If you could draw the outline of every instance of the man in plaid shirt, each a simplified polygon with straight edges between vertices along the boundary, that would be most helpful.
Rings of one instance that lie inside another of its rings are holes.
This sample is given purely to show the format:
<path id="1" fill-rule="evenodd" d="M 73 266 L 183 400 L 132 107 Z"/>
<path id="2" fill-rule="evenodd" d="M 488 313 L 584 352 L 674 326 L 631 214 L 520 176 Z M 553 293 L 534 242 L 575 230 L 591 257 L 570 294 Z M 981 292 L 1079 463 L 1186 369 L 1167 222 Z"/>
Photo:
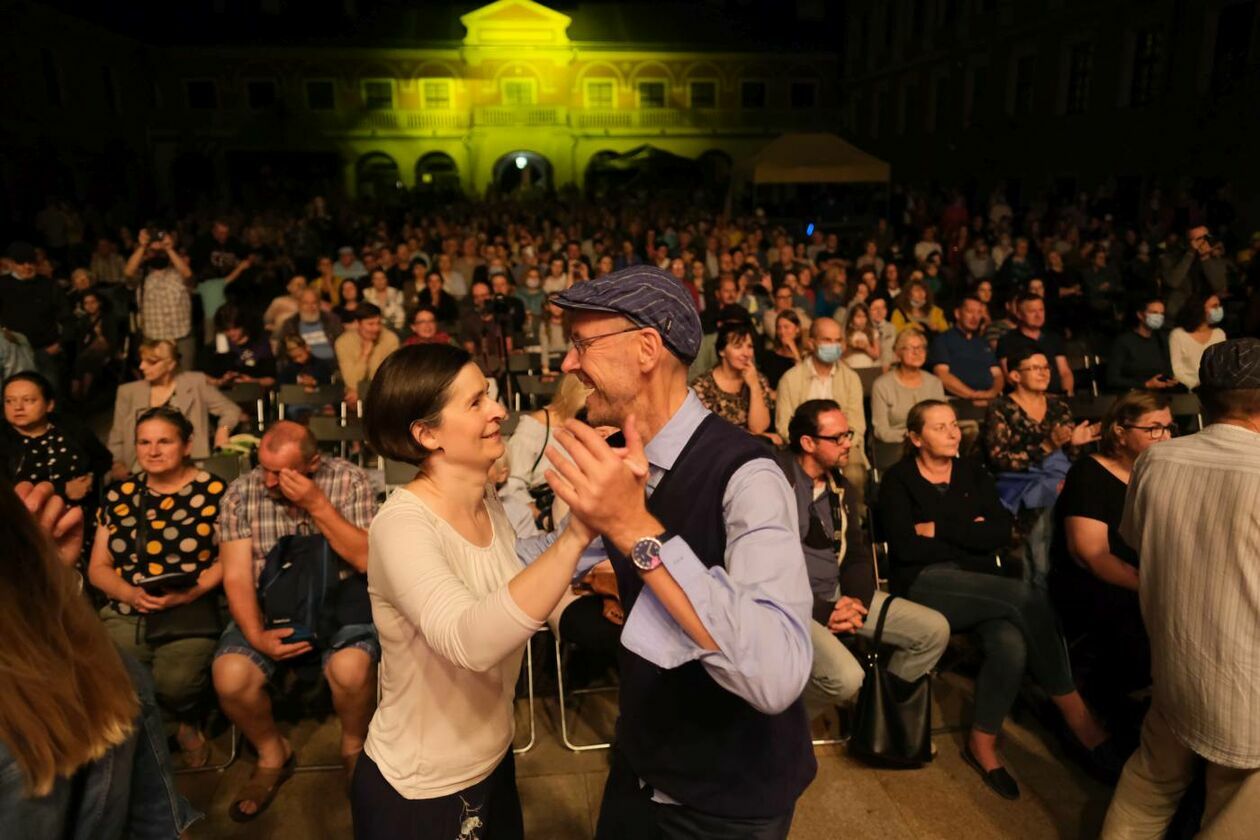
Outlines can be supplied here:
<path id="1" fill-rule="evenodd" d="M 153 340 L 166 339 L 175 343 L 179 351 L 181 360 L 186 369 L 192 369 L 195 363 L 196 344 L 192 332 L 192 303 L 187 283 L 192 277 L 192 272 L 186 261 L 176 249 L 174 235 L 170 233 L 162 233 L 158 239 L 152 239 L 148 228 L 139 230 L 137 246 L 124 268 L 124 274 L 130 282 L 141 276 L 142 269 L 146 272 L 138 293 L 140 308 L 141 332 L 145 338 Z"/>
<path id="2" fill-rule="evenodd" d="M 341 458 L 322 457 L 308 428 L 287 420 L 269 427 L 258 448 L 259 466 L 233 482 L 223 497 L 219 526 L 223 585 L 234 621 L 223 634 L 214 658 L 213 678 L 222 709 L 257 749 L 258 763 L 253 776 L 233 803 L 229 813 L 234 820 L 245 822 L 263 811 L 295 767 L 294 751 L 275 726 L 266 685 L 280 668 L 318 652 L 342 729 L 341 752 L 348 775 L 362 747 L 375 705 L 376 665 L 381 652 L 375 630 L 371 623 L 343 625 L 317 652 L 309 641 L 288 642 L 293 628 L 266 629 L 256 586 L 268 553 L 284 535 L 321 533 L 342 561 L 341 578 L 366 574 L 368 555 L 367 529 L 376 511 L 375 495 L 366 472 Z"/>

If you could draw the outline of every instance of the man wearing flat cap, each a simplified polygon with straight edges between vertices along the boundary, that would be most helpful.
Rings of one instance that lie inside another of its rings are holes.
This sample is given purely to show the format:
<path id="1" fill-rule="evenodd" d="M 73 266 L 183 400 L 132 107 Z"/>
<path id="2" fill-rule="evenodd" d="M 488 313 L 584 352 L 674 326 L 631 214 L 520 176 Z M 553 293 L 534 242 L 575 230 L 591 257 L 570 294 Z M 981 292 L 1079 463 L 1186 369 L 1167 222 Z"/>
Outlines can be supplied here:
<path id="1" fill-rule="evenodd" d="M 1255 838 L 1260 816 L 1260 339 L 1242 338 L 1208 347 L 1201 360 L 1199 396 L 1208 425 L 1203 431 L 1149 449 L 1134 463 L 1120 532 L 1140 556 L 1140 603 L 1152 653 L 1153 699 L 1142 728 L 1141 746 L 1125 766 L 1101 834 L 1104 839 L 1162 838 L 1183 792 L 1189 787 L 1200 760 L 1206 763 L 1206 803 L 1200 838 Z"/>
<path id="2" fill-rule="evenodd" d="M 796 528 L 795 503 L 787 481 L 763 443 L 705 409 L 687 385 L 687 368 L 701 344 L 701 325 L 688 291 L 668 273 L 652 266 L 632 266 L 565 290 L 555 301 L 569 312 L 572 345 L 561 367 L 592 389 L 586 403 L 590 424 L 619 426 L 625 441 L 605 441 L 591 427 L 573 420 L 555 436 L 570 458 L 552 450 L 548 481 L 574 515 L 602 536 L 602 548 L 612 560 L 626 617 L 620 648 L 620 718 L 597 830 L 597 838 L 786 838 L 796 800 L 817 771 L 800 696 L 809 676 L 813 653 L 809 636 L 812 598 Z M 524 560 L 538 555 L 546 538 L 517 546 Z"/>

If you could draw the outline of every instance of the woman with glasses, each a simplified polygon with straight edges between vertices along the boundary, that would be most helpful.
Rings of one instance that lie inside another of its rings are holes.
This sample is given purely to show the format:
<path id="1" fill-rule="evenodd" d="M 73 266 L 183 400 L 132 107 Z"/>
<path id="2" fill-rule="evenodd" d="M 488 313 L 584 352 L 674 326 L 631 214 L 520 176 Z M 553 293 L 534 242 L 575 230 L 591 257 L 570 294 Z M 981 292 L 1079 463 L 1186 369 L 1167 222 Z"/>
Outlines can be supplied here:
<path id="1" fill-rule="evenodd" d="M 906 417 L 913 406 L 927 399 L 944 400 L 945 395 L 941 379 L 923 370 L 927 357 L 927 337 L 917 329 L 908 329 L 898 334 L 893 349 L 897 361 L 892 369 L 874 381 L 870 397 L 873 429 L 877 440 L 888 443 L 901 443 L 906 435 Z"/>
<path id="2" fill-rule="evenodd" d="M 692 388 L 706 408 L 732 423 L 756 435 L 765 435 L 778 445 L 783 441 L 770 430 L 775 414 L 775 398 L 769 382 L 755 367 L 753 327 L 746 320 L 723 324 L 718 330 L 715 347 L 719 360 L 716 365 L 693 382 Z"/>
<path id="3" fill-rule="evenodd" d="M 452 340 L 450 334 L 440 328 L 436 310 L 428 305 L 422 305 L 415 311 L 411 321 L 411 334 L 407 336 L 403 342 L 404 347 L 418 344 L 451 344 Z"/>
<path id="4" fill-rule="evenodd" d="M 1050 595 L 1069 639 L 1085 641 L 1072 646 L 1073 667 L 1082 678 L 1084 692 L 1111 720 L 1137 721 L 1125 695 L 1150 684 L 1150 652 L 1138 602 L 1138 555 L 1121 537 L 1120 526 L 1131 469 L 1138 456 L 1153 445 L 1171 439 L 1176 432 L 1166 395 L 1136 389 L 1116 400 L 1103 419 L 1099 452 L 1079 459 L 1069 471 L 1054 510 L 1055 527 L 1051 550 Z"/>
<path id="5" fill-rule="evenodd" d="M 1059 488 L 1080 448 L 1098 439 L 1099 427 L 1086 422 L 1074 424 L 1069 404 L 1061 398 L 1047 393 L 1051 377 L 1050 362 L 1045 354 L 1026 344 L 1006 359 L 1008 378 L 1013 387 L 1012 392 L 991 402 L 986 417 L 984 437 L 985 452 L 997 479 L 998 491 L 1008 510 L 1017 515 L 1019 530 L 1024 538 L 1024 578 L 1044 591 L 1049 567 L 1050 516 Z"/>
<path id="6" fill-rule="evenodd" d="M 976 682 L 974 713 L 962 757 L 992 790 L 1008 800 L 1020 797 L 1018 783 L 1006 769 L 997 749 L 997 739 L 1027 672 L 1052 699 L 1069 731 L 1100 771 L 1118 775 L 1121 763 L 1106 733 L 1075 688 L 1064 642 L 1046 596 L 1023 582 L 1006 577 L 997 552 L 1010 544 L 1012 519 L 993 480 L 977 461 L 958 457 L 961 434 L 953 407 L 944 401 L 928 400 L 913 407 L 908 414 L 904 458 L 888 470 L 880 487 L 880 514 L 889 545 L 892 591 L 944 614 L 953 633 L 972 632 L 978 637 L 983 656 Z"/>

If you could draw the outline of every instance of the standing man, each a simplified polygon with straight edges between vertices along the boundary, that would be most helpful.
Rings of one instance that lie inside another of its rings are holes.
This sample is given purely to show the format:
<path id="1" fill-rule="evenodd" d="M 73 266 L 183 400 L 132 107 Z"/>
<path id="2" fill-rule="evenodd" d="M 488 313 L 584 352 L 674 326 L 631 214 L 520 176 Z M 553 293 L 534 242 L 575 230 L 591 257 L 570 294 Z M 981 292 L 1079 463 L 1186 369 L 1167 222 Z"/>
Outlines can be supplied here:
<path id="1" fill-rule="evenodd" d="M 1167 309 L 1170 318 L 1176 318 L 1185 302 L 1191 297 L 1206 297 L 1214 294 L 1224 299 L 1229 296 L 1227 267 L 1223 259 L 1214 255 L 1213 251 L 1216 241 L 1208 227 L 1200 225 L 1189 229 L 1187 233 L 1188 247 L 1180 259 L 1167 270 L 1164 278 L 1164 286 L 1167 293 Z"/>
<path id="2" fill-rule="evenodd" d="M 1137 459 L 1129 485 L 1120 532 L 1141 558 L 1139 599 L 1151 646 L 1153 698 L 1142 727 L 1141 744 L 1124 768 L 1101 834 L 1107 840 L 1161 839 L 1181 797 L 1192 781 L 1200 761 L 1206 761 L 1206 801 L 1200 838 L 1254 838 L 1260 810 L 1260 580 L 1255 554 L 1260 526 L 1260 339 L 1244 338 L 1213 345 L 1202 354 L 1199 394 L 1209 425 L 1204 431 L 1153 447 Z"/>
<path id="3" fill-rule="evenodd" d="M 192 304 L 189 286 L 193 274 L 187 263 L 177 250 L 173 233 L 161 231 L 155 240 L 148 228 L 142 228 L 137 235 L 137 247 L 124 266 L 124 274 L 128 281 L 136 281 L 142 277 L 138 294 L 142 335 L 149 340 L 168 340 L 174 343 L 186 365 L 193 370 L 196 365 L 196 341 L 193 334 Z"/>
<path id="4" fill-rule="evenodd" d="M 801 697 L 812 663 L 809 627 L 812 600 L 795 524 L 793 495 L 765 445 L 707 410 L 687 387 L 686 371 L 700 344 L 700 322 L 689 295 L 666 270 L 635 265 L 568 289 L 555 302 L 569 311 L 572 344 L 561 368 L 591 389 L 586 405 L 591 425 L 617 425 L 624 430 L 625 450 L 612 449 L 591 427 L 573 420 L 555 435 L 573 461 L 551 448 L 548 481 L 580 520 L 602 535 L 602 548 L 612 560 L 626 617 L 620 649 L 620 719 L 597 831 L 600 840 L 659 838 L 787 838 L 796 801 L 817 772 Z M 538 556 L 548 536 L 517 545 L 524 560 Z"/>
<path id="5" fill-rule="evenodd" d="M 855 656 L 842 643 L 839 637 L 855 634 L 873 640 L 876 620 L 888 596 L 877 589 L 873 558 L 848 481 L 841 475 L 853 445 L 853 433 L 840 406 L 831 399 L 808 400 L 797 409 L 789 424 L 790 453 L 779 459 L 794 491 L 803 553 L 814 600 L 816 616 L 828 613 L 827 623 L 811 621 L 810 628 L 814 652 L 810 681 L 803 698 L 811 720 L 831 707 L 854 702 L 866 674 Z M 888 607 L 883 640 L 897 649 L 888 662 L 888 671 L 910 683 L 928 673 L 946 649 L 950 636 L 949 622 L 938 612 L 901 597 Z"/>
<path id="6" fill-rule="evenodd" d="M 784 441 L 790 439 L 789 424 L 798 407 L 809 399 L 831 399 L 840 405 L 853 431 L 853 453 L 843 468 L 844 477 L 848 480 L 858 511 L 863 509 L 867 470 L 864 453 L 866 425 L 862 383 L 856 372 L 841 360 L 843 349 L 842 332 L 839 323 L 831 317 L 819 317 L 809 328 L 815 349 L 807 358 L 783 374 L 778 385 L 775 428 Z"/>

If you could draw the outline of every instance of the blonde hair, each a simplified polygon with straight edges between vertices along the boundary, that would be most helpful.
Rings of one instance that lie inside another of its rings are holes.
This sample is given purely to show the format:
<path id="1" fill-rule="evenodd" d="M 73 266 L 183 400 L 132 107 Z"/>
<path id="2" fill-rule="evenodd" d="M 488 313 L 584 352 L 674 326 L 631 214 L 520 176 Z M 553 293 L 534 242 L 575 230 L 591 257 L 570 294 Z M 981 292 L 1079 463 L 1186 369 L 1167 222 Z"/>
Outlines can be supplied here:
<path id="1" fill-rule="evenodd" d="M 178 368 L 180 360 L 180 354 L 175 343 L 167 339 L 145 339 L 141 344 L 139 351 L 140 358 L 152 357 L 162 360 L 174 360 Z"/>
<path id="2" fill-rule="evenodd" d="M 559 386 L 548 407 L 561 417 L 561 421 L 574 418 L 584 406 L 588 390 L 577 377 L 571 374 L 566 374 L 562 379 Z"/>
<path id="3" fill-rule="evenodd" d="M 69 778 L 80 766 L 99 758 L 130 737 L 140 708 L 129 674 L 109 636 L 82 593 L 73 570 L 62 565 L 53 546 L 7 482 L 0 485 L 0 538 L 7 549 L 0 557 L 0 614 L 6 618 L 6 641 L 0 648 L 0 736 L 24 776 L 27 795 L 37 797 L 50 793 L 57 778 Z"/>

